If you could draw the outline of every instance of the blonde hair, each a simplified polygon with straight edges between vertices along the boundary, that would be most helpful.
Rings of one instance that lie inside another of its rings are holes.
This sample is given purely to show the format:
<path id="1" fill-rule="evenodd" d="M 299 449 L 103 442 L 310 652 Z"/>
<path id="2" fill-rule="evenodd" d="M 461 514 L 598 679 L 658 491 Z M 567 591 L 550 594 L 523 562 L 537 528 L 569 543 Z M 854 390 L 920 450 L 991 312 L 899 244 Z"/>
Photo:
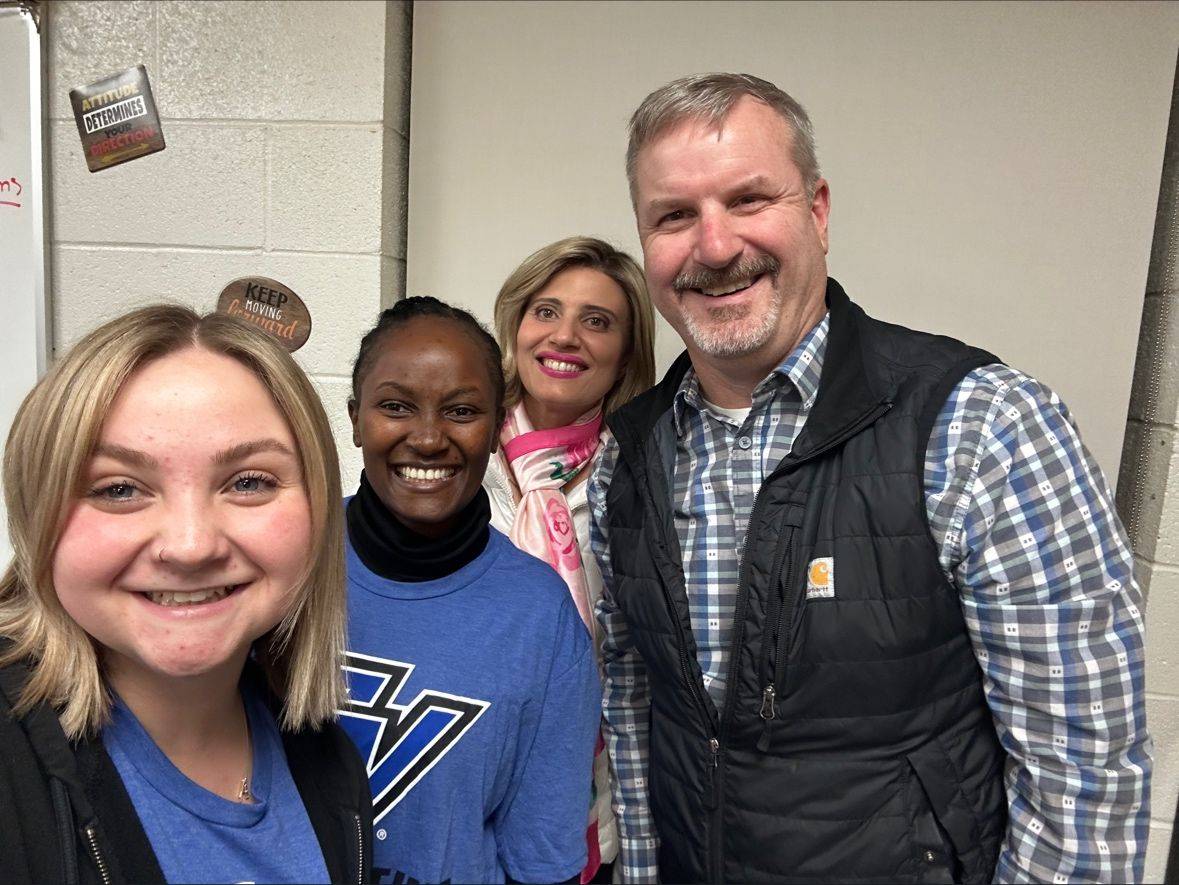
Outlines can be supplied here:
<path id="1" fill-rule="evenodd" d="M 654 318 L 642 269 L 629 255 L 598 239 L 587 237 L 570 237 L 545 246 L 526 258 L 506 280 L 498 293 L 494 308 L 495 331 L 504 355 L 505 390 L 505 408 L 511 408 L 521 401 L 524 392 L 515 360 L 516 335 L 530 300 L 560 272 L 573 267 L 586 267 L 602 273 L 619 285 L 630 308 L 629 338 L 623 373 L 604 398 L 603 413 L 608 414 L 652 386 L 655 375 L 653 344 Z"/>
<path id="2" fill-rule="evenodd" d="M 194 346 L 234 359 L 252 372 L 269 392 L 295 438 L 312 520 L 312 537 L 306 569 L 292 591 L 289 609 L 278 626 L 255 642 L 255 655 L 273 692 L 283 701 L 281 725 L 289 730 L 314 727 L 334 716 L 344 697 L 341 669 L 344 645 L 345 603 L 343 524 L 338 460 L 327 417 L 314 388 L 289 354 L 268 335 L 238 319 L 212 313 L 203 317 L 182 306 L 158 305 L 137 310 L 104 324 L 79 341 L 28 394 L 15 417 L 3 457 L 3 480 L 13 558 L 0 581 L 0 635 L 13 641 L 0 653 L 0 666 L 24 659 L 30 662 L 30 677 L 14 709 L 19 715 L 44 702 L 57 709 L 65 732 L 73 739 L 94 733 L 109 720 L 110 702 L 95 642 L 67 615 L 57 598 L 52 573 L 54 551 L 71 508 L 81 492 L 86 466 L 99 440 L 103 422 L 126 380 L 143 364 Z"/>

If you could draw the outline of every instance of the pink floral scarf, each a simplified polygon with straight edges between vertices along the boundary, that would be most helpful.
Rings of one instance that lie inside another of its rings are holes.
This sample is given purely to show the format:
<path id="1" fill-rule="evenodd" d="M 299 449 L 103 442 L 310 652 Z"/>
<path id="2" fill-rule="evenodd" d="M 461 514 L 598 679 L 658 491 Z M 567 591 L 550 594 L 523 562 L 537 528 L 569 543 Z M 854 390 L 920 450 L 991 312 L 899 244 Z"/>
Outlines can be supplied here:
<path id="1" fill-rule="evenodd" d="M 505 457 L 522 497 L 509 537 L 517 547 L 549 563 L 564 579 L 584 623 L 592 636 L 594 620 L 590 610 L 587 584 L 572 516 L 562 488 L 570 479 L 577 475 L 597 450 L 602 417 L 600 408 L 581 416 L 573 425 L 547 430 L 533 430 L 521 402 L 509 411 L 500 435 Z"/>
<path id="2" fill-rule="evenodd" d="M 579 544 L 570 510 L 562 487 L 592 459 L 598 448 L 602 416 L 600 407 L 579 417 L 572 425 L 541 431 L 534 430 L 520 402 L 509 411 L 500 435 L 504 456 L 521 495 L 509 537 L 515 546 L 549 563 L 564 579 L 580 615 L 596 645 L 595 620 L 589 606 L 589 595 Z M 588 860 L 580 876 L 581 883 L 591 882 L 601 863 L 595 799 L 598 791 L 609 789 L 608 769 L 603 740 L 599 730 L 594 751 L 593 780 L 594 791 L 586 834 Z"/>

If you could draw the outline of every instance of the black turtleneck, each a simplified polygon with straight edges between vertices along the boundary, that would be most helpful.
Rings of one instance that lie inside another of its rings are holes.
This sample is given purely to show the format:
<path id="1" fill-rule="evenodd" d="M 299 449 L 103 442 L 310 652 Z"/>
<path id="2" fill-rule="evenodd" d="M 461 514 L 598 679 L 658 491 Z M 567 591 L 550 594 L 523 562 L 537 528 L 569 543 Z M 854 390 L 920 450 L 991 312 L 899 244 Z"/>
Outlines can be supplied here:
<path id="1" fill-rule="evenodd" d="M 387 509 L 362 472 L 359 488 L 347 507 L 346 518 L 348 535 L 354 549 L 366 567 L 384 579 L 402 582 L 420 582 L 446 577 L 476 559 L 484 550 L 489 540 L 490 504 L 486 491 L 481 487 L 473 499 L 457 514 L 454 528 L 442 538 L 430 539 L 410 530 Z"/>

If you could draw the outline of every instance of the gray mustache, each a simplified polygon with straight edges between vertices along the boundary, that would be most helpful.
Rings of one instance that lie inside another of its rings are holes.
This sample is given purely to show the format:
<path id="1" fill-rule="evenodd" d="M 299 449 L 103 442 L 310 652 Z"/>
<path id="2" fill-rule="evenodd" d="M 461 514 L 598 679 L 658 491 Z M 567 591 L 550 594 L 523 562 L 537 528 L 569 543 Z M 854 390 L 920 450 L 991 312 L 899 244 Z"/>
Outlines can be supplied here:
<path id="1" fill-rule="evenodd" d="M 705 268 L 680 274 L 673 280 L 673 287 L 677 292 L 689 289 L 710 289 L 727 287 L 762 274 L 777 275 L 780 269 L 780 262 L 772 256 L 762 254 L 753 258 L 739 259 L 726 267 L 717 269 Z"/>

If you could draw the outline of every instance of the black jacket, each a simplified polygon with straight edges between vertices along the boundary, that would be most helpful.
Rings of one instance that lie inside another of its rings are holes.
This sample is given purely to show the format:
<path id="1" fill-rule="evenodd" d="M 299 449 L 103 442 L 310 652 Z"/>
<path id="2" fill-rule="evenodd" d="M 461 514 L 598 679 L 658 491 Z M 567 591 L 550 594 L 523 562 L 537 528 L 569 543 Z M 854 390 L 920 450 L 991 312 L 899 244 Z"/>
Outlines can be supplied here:
<path id="1" fill-rule="evenodd" d="M 43 705 L 17 720 L 11 710 L 27 677 L 27 669 L 18 664 L 0 669 L 0 868 L 5 882 L 68 883 L 163 883 L 163 874 L 118 773 L 99 738 L 73 744 L 68 741 L 53 710 Z M 364 883 L 372 881 L 371 864 L 372 809 L 367 777 L 354 745 L 339 726 L 331 723 L 321 729 L 282 734 L 288 765 L 317 837 L 330 878 L 335 883 Z"/>
<path id="2" fill-rule="evenodd" d="M 762 483 L 750 514 L 740 570 L 724 710 L 719 713 L 705 692 L 693 637 L 671 494 L 677 441 L 670 408 L 689 362 L 683 357 L 659 385 L 610 417 L 620 456 L 607 493 L 607 519 L 613 577 L 612 590 L 648 671 L 651 698 L 649 791 L 660 842 L 659 871 L 664 881 L 990 881 L 1006 826 L 1003 761 L 956 590 L 942 572 L 926 519 L 923 463 L 932 424 L 953 387 L 973 368 L 999 360 L 951 339 L 919 333 L 870 319 L 829 280 L 830 329 L 818 396 L 792 451 Z"/>

